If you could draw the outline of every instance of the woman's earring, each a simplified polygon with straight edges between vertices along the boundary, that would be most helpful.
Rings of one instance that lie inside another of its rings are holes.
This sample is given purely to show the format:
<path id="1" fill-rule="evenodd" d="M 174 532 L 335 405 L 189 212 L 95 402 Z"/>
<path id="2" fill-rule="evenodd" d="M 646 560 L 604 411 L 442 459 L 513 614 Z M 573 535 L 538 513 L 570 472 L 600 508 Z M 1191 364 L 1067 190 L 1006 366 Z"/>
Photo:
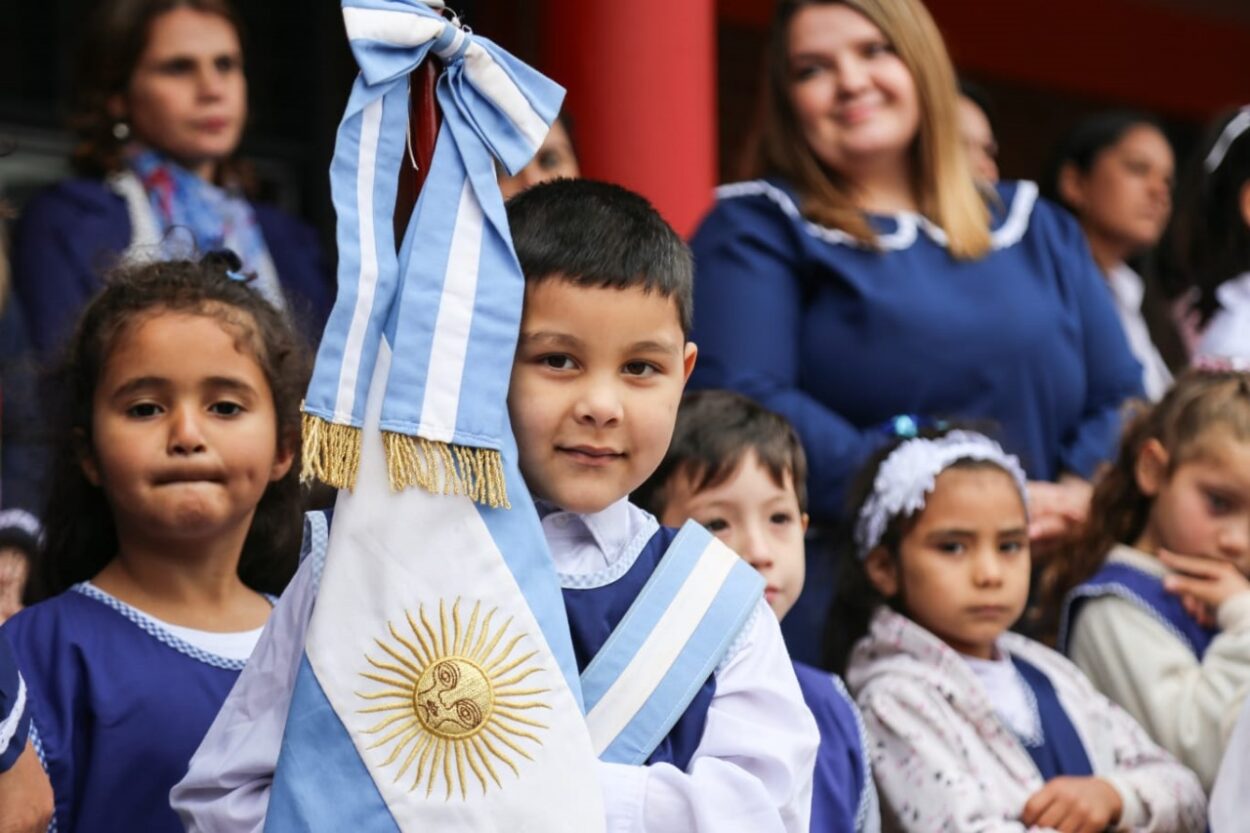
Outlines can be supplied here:
<path id="1" fill-rule="evenodd" d="M 119 142 L 123 142 L 129 138 L 131 132 L 128 124 L 123 121 L 117 121 L 112 128 L 112 134 Z"/>

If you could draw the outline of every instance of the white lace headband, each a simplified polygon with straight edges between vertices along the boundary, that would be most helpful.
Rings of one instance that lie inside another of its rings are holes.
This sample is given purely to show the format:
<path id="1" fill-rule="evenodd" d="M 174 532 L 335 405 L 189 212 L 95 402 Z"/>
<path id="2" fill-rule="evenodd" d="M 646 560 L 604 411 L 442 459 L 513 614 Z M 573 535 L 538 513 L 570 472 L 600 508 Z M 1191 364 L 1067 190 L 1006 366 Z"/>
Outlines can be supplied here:
<path id="1" fill-rule="evenodd" d="M 1204 167 L 1208 174 L 1214 173 L 1222 163 L 1232 145 L 1250 126 L 1250 107 L 1244 107 L 1227 123 L 1205 160 Z"/>
<path id="2" fill-rule="evenodd" d="M 1027 504 L 1026 478 L 1017 458 L 1006 453 L 997 443 L 978 433 L 956 430 L 935 439 L 915 438 L 902 443 L 881 463 L 874 480 L 872 493 L 860 511 L 855 530 L 858 557 L 862 560 L 879 544 L 890 521 L 901 514 L 910 515 L 924 508 L 927 494 L 933 490 L 937 476 L 955 462 L 966 459 L 990 462 L 1000 467 L 1012 477 L 1023 501 Z"/>

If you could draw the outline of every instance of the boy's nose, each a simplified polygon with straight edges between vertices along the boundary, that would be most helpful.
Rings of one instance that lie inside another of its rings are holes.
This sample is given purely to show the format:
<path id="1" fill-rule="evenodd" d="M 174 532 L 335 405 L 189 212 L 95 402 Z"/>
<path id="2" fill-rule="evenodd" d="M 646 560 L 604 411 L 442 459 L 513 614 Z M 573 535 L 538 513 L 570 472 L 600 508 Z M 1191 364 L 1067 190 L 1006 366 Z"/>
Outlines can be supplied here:
<path id="1" fill-rule="evenodd" d="M 575 408 L 575 416 L 578 422 L 602 427 L 616 424 L 623 417 L 623 409 L 621 399 L 613 384 L 608 382 L 590 381 L 581 390 Z"/>
<path id="2" fill-rule="evenodd" d="M 736 543 L 738 554 L 756 570 L 763 570 L 772 566 L 773 560 L 770 547 L 761 532 L 755 529 L 746 529 Z"/>

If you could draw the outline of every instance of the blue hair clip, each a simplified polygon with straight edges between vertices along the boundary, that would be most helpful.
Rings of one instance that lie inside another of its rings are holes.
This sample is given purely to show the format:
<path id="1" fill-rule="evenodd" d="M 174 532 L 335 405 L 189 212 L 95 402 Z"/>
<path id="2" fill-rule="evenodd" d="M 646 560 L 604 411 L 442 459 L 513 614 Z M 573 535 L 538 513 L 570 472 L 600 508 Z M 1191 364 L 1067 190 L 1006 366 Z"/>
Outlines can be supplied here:
<path id="1" fill-rule="evenodd" d="M 232 270 L 227 270 L 226 273 L 227 277 L 234 281 L 245 283 L 250 282 L 250 277 L 240 271 Z"/>
<path id="2" fill-rule="evenodd" d="M 917 414 L 901 414 L 890 418 L 878 426 L 878 431 L 888 437 L 894 438 L 913 439 L 924 429 L 945 430 L 950 424 L 944 420 L 937 420 Z"/>

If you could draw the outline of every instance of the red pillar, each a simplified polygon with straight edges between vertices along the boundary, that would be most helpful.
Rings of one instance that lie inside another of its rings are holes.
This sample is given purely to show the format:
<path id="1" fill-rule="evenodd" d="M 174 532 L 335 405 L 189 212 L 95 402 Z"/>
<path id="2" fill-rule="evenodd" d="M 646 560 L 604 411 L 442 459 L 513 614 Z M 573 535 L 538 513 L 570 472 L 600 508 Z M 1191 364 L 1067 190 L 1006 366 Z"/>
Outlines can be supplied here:
<path id="1" fill-rule="evenodd" d="M 579 156 L 584 176 L 611 181 L 647 196 L 679 233 L 687 236 L 710 205 L 717 169 L 715 62 L 715 0 L 546 0 L 543 31 L 543 71 L 569 90 L 564 108 L 573 116 Z"/>

